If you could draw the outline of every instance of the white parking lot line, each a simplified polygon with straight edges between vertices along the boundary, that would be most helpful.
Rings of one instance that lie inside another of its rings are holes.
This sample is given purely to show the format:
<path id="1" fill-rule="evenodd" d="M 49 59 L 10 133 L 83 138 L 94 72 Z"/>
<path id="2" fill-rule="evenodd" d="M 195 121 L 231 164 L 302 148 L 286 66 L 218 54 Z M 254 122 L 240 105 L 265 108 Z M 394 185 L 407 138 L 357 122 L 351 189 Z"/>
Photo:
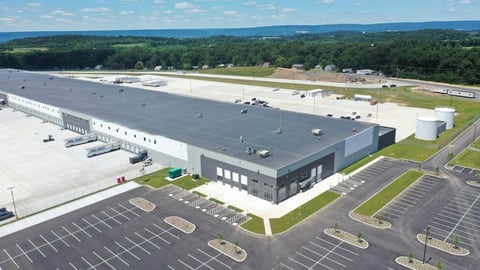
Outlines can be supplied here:
<path id="1" fill-rule="evenodd" d="M 81 242 L 81 240 L 73 234 L 63 226 L 61 226 L 63 229 L 64 230 L 71 236 L 77 240 L 79 242 Z"/>
<path id="2" fill-rule="evenodd" d="M 147 228 L 144 227 L 144 231 L 145 230 L 151 234 L 152 234 L 154 238 L 157 238 L 161 240 L 170 245 L 171 243 L 165 239 L 160 236 L 160 234 L 157 234 L 153 232 Z"/>
<path id="3" fill-rule="evenodd" d="M 230 269 L 232 268 L 228 265 L 217 259 L 220 256 L 218 255 L 214 257 L 213 257 L 207 253 L 202 250 L 201 250 L 197 248 L 197 252 L 198 251 L 211 258 L 212 258 L 217 262 L 221 264 L 229 269 Z"/>
<path id="4" fill-rule="evenodd" d="M 28 240 L 33 247 L 45 258 L 46 256 L 30 239 L 28 239 Z"/>
<path id="5" fill-rule="evenodd" d="M 91 238 L 93 237 L 82 228 L 72 221 L 72 224 L 80 231 L 81 231 L 89 237 Z"/>
<path id="6" fill-rule="evenodd" d="M 62 239 L 64 238 L 62 238 L 52 230 L 51 229 L 51 233 L 55 236 L 57 237 L 57 239 L 64 243 L 67 247 L 71 247 L 70 246 L 67 242 Z"/>
<path id="7" fill-rule="evenodd" d="M 283 263 L 280 263 L 280 265 L 291 270 L 295 270 L 295 269 Z"/>
<path id="8" fill-rule="evenodd" d="M 304 246 L 302 246 L 302 248 L 318 256 L 323 256 L 323 255 L 315 251 Z M 341 266 L 345 268 L 347 266 L 331 258 L 327 257 L 324 259 L 326 259 Z M 351 261 L 353 260 L 350 259 L 346 259 Z M 339 254 L 334 253 L 338 256 Z M 313 258 L 312 261 L 314 261 Z"/>
<path id="9" fill-rule="evenodd" d="M 179 239 L 179 237 L 178 236 L 171 233 L 170 230 L 171 230 L 174 228 L 172 227 L 168 229 L 165 229 L 162 227 L 156 224 L 154 224 L 152 225 L 159 229 L 165 232 L 166 233 L 167 233 L 177 239 Z"/>
<path id="10" fill-rule="evenodd" d="M 102 213 L 110 219 L 114 221 L 118 224 L 123 224 L 117 220 L 113 217 L 108 214 L 104 211 L 102 209 L 101 213 Z"/>
<path id="11" fill-rule="evenodd" d="M 131 219 L 122 213 L 118 211 L 111 207 L 109 208 L 117 214 L 115 215 L 120 215 L 126 219 L 130 221 Z"/>
<path id="12" fill-rule="evenodd" d="M 91 264 L 89 263 L 91 262 L 89 262 L 83 257 L 80 258 L 90 267 L 87 269 L 91 269 L 96 270 L 96 268 Z"/>
<path id="13" fill-rule="evenodd" d="M 94 215 L 92 213 L 91 217 L 92 216 L 100 222 L 98 223 L 102 223 L 103 224 L 110 229 L 111 229 L 113 228 L 104 221 L 105 220 L 100 219 Z"/>
<path id="14" fill-rule="evenodd" d="M 111 265 L 108 261 L 108 260 L 103 259 L 103 258 L 94 251 L 92 251 L 93 254 L 98 257 L 101 261 L 101 263 L 98 263 L 93 267 L 97 266 L 101 266 L 99 265 L 105 264 L 109 266 L 112 270 L 116 270 L 116 268 Z"/>
<path id="15" fill-rule="evenodd" d="M 308 269 L 314 269 L 315 265 L 320 265 L 331 270 L 335 270 L 335 269 L 323 264 L 323 263 L 319 262 L 323 259 L 318 260 L 314 260 L 311 258 L 299 252 L 295 252 L 297 255 L 310 261 L 315 264 L 311 265 L 313 266 L 308 267 Z"/>
<path id="16" fill-rule="evenodd" d="M 84 218 L 82 218 L 83 221 L 89 225 L 89 227 L 93 228 L 94 229 L 100 233 L 102 233 L 102 231 L 95 226 L 89 222 Z"/>
<path id="17" fill-rule="evenodd" d="M 188 256 L 199 263 L 200 263 L 200 266 L 196 267 L 196 269 L 199 269 L 203 267 L 204 266 L 210 269 L 215 270 L 215 269 L 208 265 L 208 261 L 209 263 L 212 259 L 211 258 L 208 260 L 204 262 L 201 260 L 200 260 L 194 256 L 190 254 L 187 254 L 187 256 Z M 220 254 L 216 255 L 219 256 L 220 256 Z"/>
<path id="18" fill-rule="evenodd" d="M 25 253 L 25 252 L 17 243 L 16 245 L 17 247 L 22 253 L 30 262 L 31 263 L 33 263 L 32 259 L 29 257 L 27 253 Z"/>
<path id="19" fill-rule="evenodd" d="M 73 268 L 71 269 L 78 270 L 79 270 L 77 267 L 70 262 L 69 261 L 69 265 Z"/>
<path id="20" fill-rule="evenodd" d="M 480 193 L 476 198 L 474 202 L 472 202 L 472 203 L 468 209 L 467 210 L 462 217 L 446 237 L 445 236 L 444 242 L 448 239 L 453 232 L 467 214 L 470 210 L 476 203 L 480 197 Z"/>
<path id="21" fill-rule="evenodd" d="M 327 251 L 329 251 L 329 249 L 325 247 L 311 241 L 309 241 L 310 244 L 315 246 L 316 247 L 323 249 Z M 335 255 L 347 260 L 352 261 L 353 261 L 353 260 L 342 255 L 336 252 L 333 252 L 334 255 L 335 253 Z"/>
<path id="22" fill-rule="evenodd" d="M 127 211 L 133 214 L 138 217 L 140 215 L 132 211 L 133 208 L 130 209 L 126 207 L 121 204 L 118 205 Z"/>
<path id="23" fill-rule="evenodd" d="M 104 249 L 105 249 L 109 252 L 116 258 L 123 262 L 125 265 L 129 266 L 129 263 L 127 262 L 123 259 L 117 254 L 116 254 L 105 246 L 104 245 Z"/>
<path id="24" fill-rule="evenodd" d="M 147 250 L 140 245 L 142 244 L 138 244 L 133 241 L 127 237 L 125 236 L 124 238 L 130 242 L 135 246 L 133 247 L 137 247 L 142 250 L 146 253 L 150 255 L 152 254 Z"/>
<path id="25" fill-rule="evenodd" d="M 149 243 L 153 246 L 160 250 L 161 250 L 161 247 L 160 247 L 151 241 L 151 240 L 144 237 L 140 234 L 137 232 L 135 232 L 133 233 L 139 237 L 145 241 L 143 242 L 147 242 Z"/>
<path id="26" fill-rule="evenodd" d="M 130 251 L 131 250 L 127 249 L 121 245 L 117 242 L 115 240 L 115 244 L 119 247 L 125 252 L 129 254 L 133 257 L 140 261 L 141 259 Z"/>
<path id="27" fill-rule="evenodd" d="M 193 269 L 191 270 L 196 269 L 192 267 L 186 263 L 179 259 L 176 260 L 178 261 L 182 264 L 190 269 Z"/>
<path id="28" fill-rule="evenodd" d="M 7 249 L 3 249 L 5 253 L 8 257 L 10 260 L 11 261 L 15 264 L 18 269 L 20 269 L 20 267 L 16 262 L 10 255 L 6 250 Z"/>
<path id="29" fill-rule="evenodd" d="M 55 252 L 59 252 L 58 251 L 48 240 L 46 240 L 42 234 L 38 235 L 44 240 L 42 241 L 46 241 L 44 242 L 49 245 Z"/>

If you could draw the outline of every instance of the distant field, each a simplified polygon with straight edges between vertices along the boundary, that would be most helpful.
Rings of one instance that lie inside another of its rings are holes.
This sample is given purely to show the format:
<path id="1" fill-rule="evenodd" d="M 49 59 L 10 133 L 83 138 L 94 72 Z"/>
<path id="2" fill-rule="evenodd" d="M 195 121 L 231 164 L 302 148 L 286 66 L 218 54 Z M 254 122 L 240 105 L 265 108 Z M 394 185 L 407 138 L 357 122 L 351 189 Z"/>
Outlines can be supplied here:
<path id="1" fill-rule="evenodd" d="M 265 77 L 269 76 L 273 74 L 275 70 L 274 68 L 252 67 L 234 67 L 230 68 L 217 68 L 204 70 L 200 70 L 199 73 L 206 74 L 228 75 L 233 76 L 237 76 L 260 77 Z"/>
<path id="2" fill-rule="evenodd" d="M 48 51 L 49 49 L 45 47 L 28 47 L 24 48 L 15 48 L 12 50 L 3 51 L 6 53 L 13 53 L 11 54 L 18 53 L 27 53 L 37 51 Z"/>
<path id="3" fill-rule="evenodd" d="M 138 47 L 147 47 L 150 45 L 147 43 L 130 43 L 128 44 L 112 44 L 111 47 L 119 48 L 123 48 Z"/>

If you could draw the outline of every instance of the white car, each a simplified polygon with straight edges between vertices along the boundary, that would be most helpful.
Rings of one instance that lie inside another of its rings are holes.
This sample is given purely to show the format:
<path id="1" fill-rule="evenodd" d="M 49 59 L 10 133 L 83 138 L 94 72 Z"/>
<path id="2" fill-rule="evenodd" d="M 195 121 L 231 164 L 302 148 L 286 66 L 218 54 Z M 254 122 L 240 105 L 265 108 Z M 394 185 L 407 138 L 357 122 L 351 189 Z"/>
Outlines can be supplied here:
<path id="1" fill-rule="evenodd" d="M 152 165 L 153 162 L 151 158 L 149 158 L 145 160 L 144 159 L 143 164 L 144 166 L 148 166 Z"/>

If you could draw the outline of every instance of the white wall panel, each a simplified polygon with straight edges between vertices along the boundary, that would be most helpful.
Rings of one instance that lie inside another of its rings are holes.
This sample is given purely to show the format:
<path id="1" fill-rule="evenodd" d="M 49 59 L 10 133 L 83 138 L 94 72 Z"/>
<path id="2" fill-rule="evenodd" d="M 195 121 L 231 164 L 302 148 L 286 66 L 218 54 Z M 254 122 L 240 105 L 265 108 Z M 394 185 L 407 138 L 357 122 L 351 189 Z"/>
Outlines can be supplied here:
<path id="1" fill-rule="evenodd" d="M 101 120 L 96 118 L 92 118 L 92 130 L 104 133 L 112 137 L 114 137 L 157 151 L 188 162 L 187 144 L 157 135 L 153 135 L 136 130 L 127 128 L 118 124 Z"/>
<path id="2" fill-rule="evenodd" d="M 373 144 L 373 127 L 372 127 L 360 132 L 359 132 L 345 140 L 345 157 L 347 157 L 356 152 L 364 148 Z"/>
<path id="3" fill-rule="evenodd" d="M 7 94 L 8 99 L 9 103 L 17 104 L 45 114 L 58 118 L 62 118 L 61 117 L 60 109 L 56 107 L 39 102 L 22 97 L 15 95 L 11 94 Z"/>

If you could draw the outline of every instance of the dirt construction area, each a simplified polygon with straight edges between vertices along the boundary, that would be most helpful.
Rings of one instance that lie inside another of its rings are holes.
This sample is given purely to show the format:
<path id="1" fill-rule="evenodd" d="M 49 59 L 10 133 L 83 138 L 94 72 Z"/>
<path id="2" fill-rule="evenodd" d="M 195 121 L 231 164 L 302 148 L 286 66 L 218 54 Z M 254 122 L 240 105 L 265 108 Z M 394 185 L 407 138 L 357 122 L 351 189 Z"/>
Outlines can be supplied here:
<path id="1" fill-rule="evenodd" d="M 13 212 L 13 206 L 10 192 L 7 188 L 12 187 L 19 217 L 23 217 L 36 212 L 117 184 L 117 177 L 125 176 L 127 180 L 139 176 L 140 164 L 130 165 L 128 159 L 132 154 L 121 150 L 90 158 L 86 157 L 86 148 L 103 143 L 95 142 L 68 148 L 64 148 L 64 139 L 79 136 L 79 134 L 67 130 L 63 130 L 58 126 L 48 123 L 19 111 L 15 111 L 11 108 L 3 108 L 0 112 L 0 207 L 6 207 Z M 155 164 L 146 168 L 147 172 L 157 169 Z M 54 141 L 43 142 L 51 134 Z"/>

